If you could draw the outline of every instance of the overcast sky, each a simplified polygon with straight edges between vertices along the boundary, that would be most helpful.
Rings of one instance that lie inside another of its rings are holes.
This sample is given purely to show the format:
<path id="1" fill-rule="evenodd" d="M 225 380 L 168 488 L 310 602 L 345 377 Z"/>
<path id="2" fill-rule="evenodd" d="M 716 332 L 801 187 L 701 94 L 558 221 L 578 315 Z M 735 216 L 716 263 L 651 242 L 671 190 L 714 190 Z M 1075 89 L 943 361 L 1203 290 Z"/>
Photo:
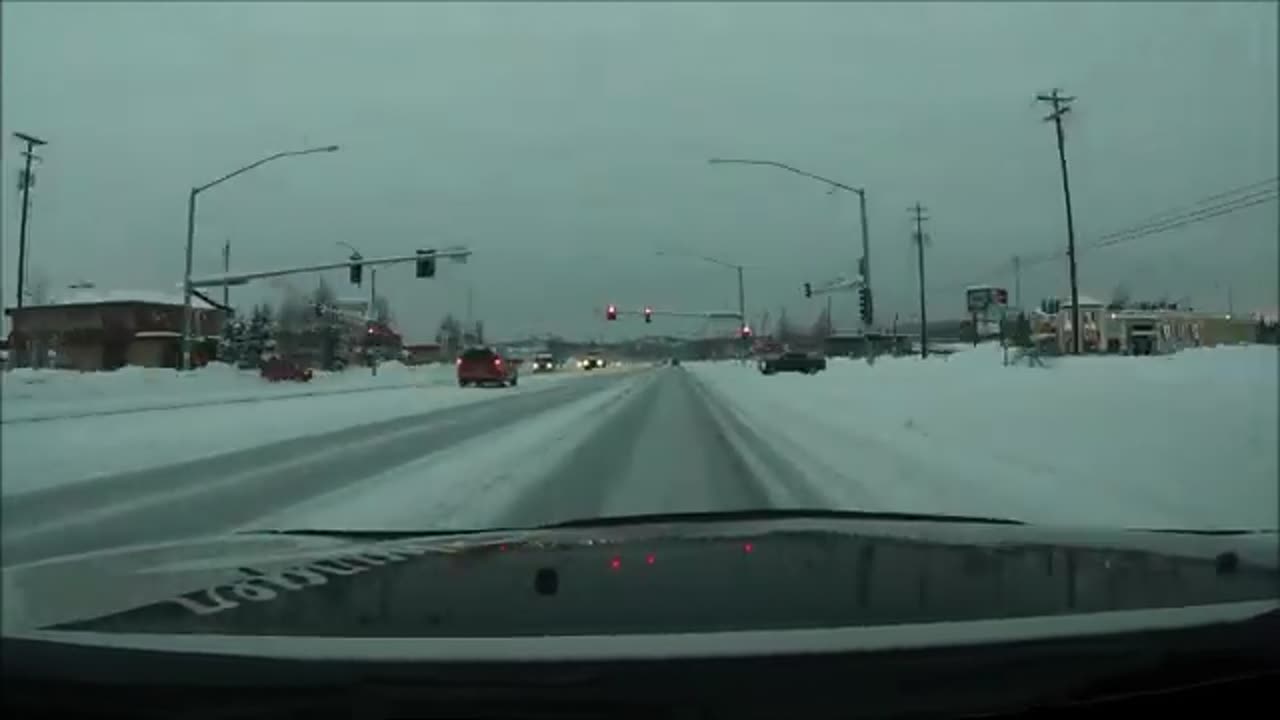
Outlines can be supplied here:
<path id="1" fill-rule="evenodd" d="M 961 315 L 964 285 L 982 281 L 1014 287 L 1010 258 L 1065 249 L 1065 217 L 1053 130 L 1033 96 L 1057 85 L 1078 98 L 1065 126 L 1079 243 L 1214 194 L 1278 176 L 1276 3 L 708 4 L 140 3 L 5 2 L 3 20 L 4 305 L 15 302 L 18 213 L 16 130 L 48 139 L 32 200 L 30 268 L 57 290 L 82 279 L 104 288 L 173 288 L 181 279 L 188 189 L 270 153 L 336 143 L 342 151 L 275 162 L 200 196 L 195 273 L 220 273 L 222 241 L 231 238 L 233 271 L 340 260 L 342 240 L 373 256 L 462 243 L 476 252 L 469 265 L 442 265 L 435 280 L 414 280 L 411 265 L 383 269 L 378 279 L 408 340 L 427 340 L 445 311 L 464 315 L 471 287 L 474 315 L 503 337 L 546 332 L 613 338 L 652 332 L 701 333 L 703 320 L 602 321 L 604 304 L 691 311 L 735 308 L 735 274 L 716 265 L 655 255 L 659 249 L 705 254 L 746 266 L 748 315 L 785 306 L 793 319 L 812 320 L 823 302 L 803 299 L 800 284 L 853 272 L 859 251 L 857 198 L 773 169 L 706 164 L 712 155 L 778 160 L 867 189 L 878 319 L 916 314 L 916 278 L 907 207 L 918 200 L 928 208 L 926 270 L 931 318 Z M 1189 297 L 1197 306 L 1225 309 L 1229 287 L 1237 311 L 1277 305 L 1277 206 L 1275 202 L 1081 256 L 1080 291 L 1105 298 L 1121 282 L 1137 296 Z M 1066 261 L 1028 266 L 1021 282 L 1025 302 L 1067 291 Z M 233 304 L 280 297 L 281 286 L 264 282 L 232 291 Z M 837 327 L 857 328 L 854 296 L 835 299 Z M 359 295 L 340 271 L 327 275 L 343 295 Z M 315 275 L 292 278 L 296 287 L 315 286 Z"/>

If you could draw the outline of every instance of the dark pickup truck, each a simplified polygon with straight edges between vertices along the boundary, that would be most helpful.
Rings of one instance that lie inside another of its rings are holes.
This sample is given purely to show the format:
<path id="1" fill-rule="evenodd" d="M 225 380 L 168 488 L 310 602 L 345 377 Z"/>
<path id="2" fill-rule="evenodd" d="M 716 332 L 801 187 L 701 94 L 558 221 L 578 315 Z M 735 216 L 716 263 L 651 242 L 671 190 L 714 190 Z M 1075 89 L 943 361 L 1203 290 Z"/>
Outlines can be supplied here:
<path id="1" fill-rule="evenodd" d="M 780 354 L 761 357 L 758 364 L 760 372 L 766 375 L 770 375 L 780 372 L 798 372 L 808 374 L 813 374 L 826 369 L 826 358 L 820 354 L 795 351 L 788 351 Z"/>

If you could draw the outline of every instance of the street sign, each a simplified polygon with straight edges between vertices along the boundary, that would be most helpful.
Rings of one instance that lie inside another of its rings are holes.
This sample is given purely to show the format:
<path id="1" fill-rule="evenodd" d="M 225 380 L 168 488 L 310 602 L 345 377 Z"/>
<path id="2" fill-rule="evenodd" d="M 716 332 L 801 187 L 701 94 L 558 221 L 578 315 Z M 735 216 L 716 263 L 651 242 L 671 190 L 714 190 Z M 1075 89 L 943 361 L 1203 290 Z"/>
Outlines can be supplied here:
<path id="1" fill-rule="evenodd" d="M 1008 294 L 1006 289 L 987 285 L 971 286 L 966 289 L 966 306 L 969 313 L 980 313 L 985 311 L 993 305 L 1007 305 Z"/>

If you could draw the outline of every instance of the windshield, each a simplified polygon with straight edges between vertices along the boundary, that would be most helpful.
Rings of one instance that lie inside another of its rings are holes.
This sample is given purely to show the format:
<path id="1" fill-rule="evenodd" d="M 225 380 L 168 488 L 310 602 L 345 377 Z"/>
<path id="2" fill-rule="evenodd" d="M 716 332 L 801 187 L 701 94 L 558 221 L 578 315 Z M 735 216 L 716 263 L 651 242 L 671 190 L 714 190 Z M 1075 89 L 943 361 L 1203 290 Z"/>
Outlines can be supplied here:
<path id="1" fill-rule="evenodd" d="M 499 530 L 631 515 L 779 510 L 860 511 L 1018 520 L 1029 528 L 1275 530 L 1278 522 L 1278 308 L 1277 24 L 1274 3 L 1001 4 L 393 3 L 3 3 L 3 177 L 3 562 L 6 568 L 84 553 L 274 530 Z M 853 517 L 826 517 L 842 533 L 866 526 Z"/>

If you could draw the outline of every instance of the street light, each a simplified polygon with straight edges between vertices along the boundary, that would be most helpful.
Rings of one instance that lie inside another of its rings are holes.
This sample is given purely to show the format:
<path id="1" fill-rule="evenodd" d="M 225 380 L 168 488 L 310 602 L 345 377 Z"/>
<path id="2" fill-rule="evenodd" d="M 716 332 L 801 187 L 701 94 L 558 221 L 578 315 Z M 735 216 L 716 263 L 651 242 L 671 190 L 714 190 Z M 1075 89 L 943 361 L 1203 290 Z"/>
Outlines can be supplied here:
<path id="1" fill-rule="evenodd" d="M 182 369 L 187 370 L 191 369 L 192 292 L 191 277 L 192 273 L 196 202 L 197 196 L 202 192 L 242 174 L 279 159 L 310 154 L 335 152 L 339 150 L 337 144 L 301 150 L 280 152 L 265 157 L 222 176 L 210 182 L 191 188 L 189 195 L 184 277 L 183 286 L 184 303 L 182 329 Z"/>
<path id="2" fill-rule="evenodd" d="M 716 258 L 693 253 L 673 252 L 658 250 L 655 255 L 670 257 L 683 257 L 701 260 L 724 267 L 736 270 L 738 283 L 738 302 L 740 319 L 745 325 L 745 307 L 743 273 L 744 266 L 721 260 Z"/>
<path id="3" fill-rule="evenodd" d="M 690 253 L 669 252 L 660 250 L 655 254 L 663 256 L 686 257 L 703 261 L 736 270 L 738 286 L 739 333 L 744 340 L 750 335 L 744 331 L 747 327 L 745 313 L 745 301 L 743 272 L 744 266 L 732 263 L 712 257 L 698 254 Z"/>
<path id="4" fill-rule="evenodd" d="M 823 183 L 834 189 L 838 189 L 857 194 L 859 198 L 860 222 L 862 249 L 862 256 L 858 268 L 863 280 L 863 284 L 869 297 L 871 292 L 869 250 L 869 238 L 866 205 L 866 189 L 852 186 L 841 182 L 820 176 L 784 163 L 768 160 L 733 158 L 712 158 L 707 161 L 712 165 L 725 164 L 735 164 L 765 166 L 782 170 Z M 871 324 L 871 317 L 867 317 L 863 320 L 869 328 Z"/>

